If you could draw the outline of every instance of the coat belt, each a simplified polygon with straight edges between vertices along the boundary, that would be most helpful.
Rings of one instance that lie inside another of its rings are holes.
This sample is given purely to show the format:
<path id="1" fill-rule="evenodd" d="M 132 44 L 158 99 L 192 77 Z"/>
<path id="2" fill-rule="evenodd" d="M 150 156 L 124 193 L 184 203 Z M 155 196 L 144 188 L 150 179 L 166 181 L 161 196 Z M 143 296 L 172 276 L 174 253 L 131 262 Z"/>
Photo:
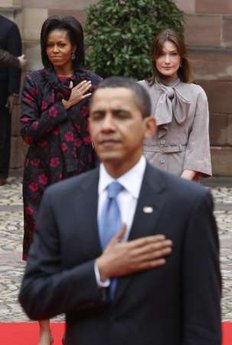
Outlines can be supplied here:
<path id="1" fill-rule="evenodd" d="M 144 145 L 144 151 L 147 152 L 154 152 L 167 153 L 171 153 L 182 152 L 186 150 L 186 145 L 179 144 L 177 145 L 165 145 L 159 144 L 161 145 Z"/>

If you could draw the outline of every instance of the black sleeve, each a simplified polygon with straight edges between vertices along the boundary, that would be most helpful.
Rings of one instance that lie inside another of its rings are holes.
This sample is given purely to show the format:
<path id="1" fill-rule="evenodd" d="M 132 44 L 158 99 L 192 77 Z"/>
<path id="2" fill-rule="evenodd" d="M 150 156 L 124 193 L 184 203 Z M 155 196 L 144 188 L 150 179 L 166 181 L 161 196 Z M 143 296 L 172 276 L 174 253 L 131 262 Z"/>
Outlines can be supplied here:
<path id="1" fill-rule="evenodd" d="M 68 269 L 63 269 L 60 247 L 58 228 L 49 198 L 45 191 L 39 215 L 38 224 L 38 229 L 35 233 L 33 243 L 30 251 L 26 269 L 19 296 L 19 300 L 27 315 L 34 320 L 47 319 L 59 314 L 70 312 L 74 312 L 78 317 L 78 313 L 91 309 L 95 309 L 104 303 L 104 289 L 98 289 L 94 271 L 94 260 L 89 261 Z"/>
<path id="2" fill-rule="evenodd" d="M 18 28 L 16 24 L 13 23 L 10 30 L 9 30 L 7 38 L 7 44 L 6 49 L 8 52 L 16 57 L 21 55 L 22 53 L 22 45 L 20 33 Z M 21 72 L 20 70 L 13 67 L 9 67 L 9 77 L 8 90 L 9 94 L 15 93 L 17 94 L 19 93 L 20 85 Z"/>
<path id="3" fill-rule="evenodd" d="M 18 58 L 12 55 L 8 52 L 1 49 L 0 50 L 0 67 L 5 67 L 9 66 L 11 67 L 20 68 L 20 64 Z"/>
<path id="4" fill-rule="evenodd" d="M 220 308 L 221 292 L 221 279 L 219 257 L 219 241 L 217 227 L 213 212 L 213 202 L 210 192 L 206 192 L 198 201 L 192 211 L 186 231 L 182 261 L 182 282 L 181 286 L 182 292 L 183 316 L 183 328 L 184 332 L 182 345 L 196 344 L 201 345 L 217 345 L 221 344 L 221 312 Z"/>

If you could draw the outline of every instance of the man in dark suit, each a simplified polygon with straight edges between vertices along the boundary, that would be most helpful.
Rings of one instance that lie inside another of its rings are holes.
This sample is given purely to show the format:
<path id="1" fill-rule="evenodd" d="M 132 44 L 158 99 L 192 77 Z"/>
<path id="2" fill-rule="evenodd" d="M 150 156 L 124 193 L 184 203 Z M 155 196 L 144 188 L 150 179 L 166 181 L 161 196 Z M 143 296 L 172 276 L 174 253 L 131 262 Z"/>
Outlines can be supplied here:
<path id="1" fill-rule="evenodd" d="M 150 102 L 149 97 L 141 85 L 130 79 L 113 77 L 103 81 L 92 97 L 89 122 L 91 135 L 101 163 L 98 169 L 49 187 L 43 198 L 38 221 L 38 226 L 30 253 L 19 297 L 20 302 L 31 319 L 47 319 L 62 313 L 66 313 L 66 324 L 65 345 L 221 345 L 220 299 L 221 289 L 218 236 L 213 211 L 212 197 L 208 189 L 161 171 L 150 166 L 142 155 L 144 139 L 152 136 L 155 131 L 155 119 L 150 116 Z M 109 222 L 104 228 L 104 218 L 117 213 L 124 225 L 104 244 L 105 238 L 117 220 Z M 121 187 L 116 197 L 109 196 L 109 189 L 114 182 Z"/>
<path id="2" fill-rule="evenodd" d="M 13 108 L 14 104 L 18 103 L 18 98 L 20 86 L 20 79 L 21 73 L 19 68 L 15 67 L 0 67 L 0 186 L 5 184 L 7 180 L 9 168 L 10 152 L 11 128 L 11 115 Z M 21 55 L 21 37 L 17 25 L 6 17 L 0 15 L 0 49 L 6 50 L 11 54 L 17 57 Z"/>

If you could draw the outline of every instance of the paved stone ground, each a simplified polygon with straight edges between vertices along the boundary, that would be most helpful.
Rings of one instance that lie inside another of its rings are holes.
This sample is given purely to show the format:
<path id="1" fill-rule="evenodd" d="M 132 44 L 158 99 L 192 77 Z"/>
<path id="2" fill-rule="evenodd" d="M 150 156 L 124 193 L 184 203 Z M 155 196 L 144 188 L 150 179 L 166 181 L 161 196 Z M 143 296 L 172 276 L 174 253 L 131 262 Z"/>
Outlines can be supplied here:
<path id="1" fill-rule="evenodd" d="M 0 279 L 0 322 L 15 321 L 26 321 L 27 319 L 17 302 L 18 291 L 25 264 L 21 259 L 21 247 L 23 230 L 22 209 L 22 198 L 21 191 L 22 187 L 20 178 L 13 177 L 9 179 L 9 184 L 0 187 Z M 221 248 L 221 263 L 223 279 L 223 293 L 222 306 L 223 320 L 232 321 L 232 187 L 224 187 L 220 182 L 219 186 L 214 180 L 212 191 L 215 201 L 215 215 L 218 223 Z M 62 316 L 55 319 L 62 320 Z"/>

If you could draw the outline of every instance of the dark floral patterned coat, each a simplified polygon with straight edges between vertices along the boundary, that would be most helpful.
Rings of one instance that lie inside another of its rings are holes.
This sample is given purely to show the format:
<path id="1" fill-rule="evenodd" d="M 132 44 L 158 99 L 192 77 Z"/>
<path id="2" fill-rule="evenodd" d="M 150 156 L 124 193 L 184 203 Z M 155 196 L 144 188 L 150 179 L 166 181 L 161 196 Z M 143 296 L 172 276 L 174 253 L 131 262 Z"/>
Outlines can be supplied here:
<path id="1" fill-rule="evenodd" d="M 84 80 L 92 81 L 92 88 L 90 92 L 94 91 L 101 79 L 98 75 L 86 70 L 78 70 L 73 77 L 58 79 L 53 70 L 42 69 L 31 73 L 27 75 L 25 80 L 22 97 L 21 132 L 23 139 L 29 146 L 25 161 L 23 184 L 24 220 L 23 260 L 27 258 L 28 252 L 32 239 L 35 228 L 35 220 L 37 213 L 45 188 L 49 185 L 73 175 L 79 174 L 95 167 L 95 155 L 88 130 L 89 98 L 82 101 L 67 110 L 63 107 L 62 99 L 68 99 L 70 95 L 70 81 L 72 81 L 74 86 Z"/>

